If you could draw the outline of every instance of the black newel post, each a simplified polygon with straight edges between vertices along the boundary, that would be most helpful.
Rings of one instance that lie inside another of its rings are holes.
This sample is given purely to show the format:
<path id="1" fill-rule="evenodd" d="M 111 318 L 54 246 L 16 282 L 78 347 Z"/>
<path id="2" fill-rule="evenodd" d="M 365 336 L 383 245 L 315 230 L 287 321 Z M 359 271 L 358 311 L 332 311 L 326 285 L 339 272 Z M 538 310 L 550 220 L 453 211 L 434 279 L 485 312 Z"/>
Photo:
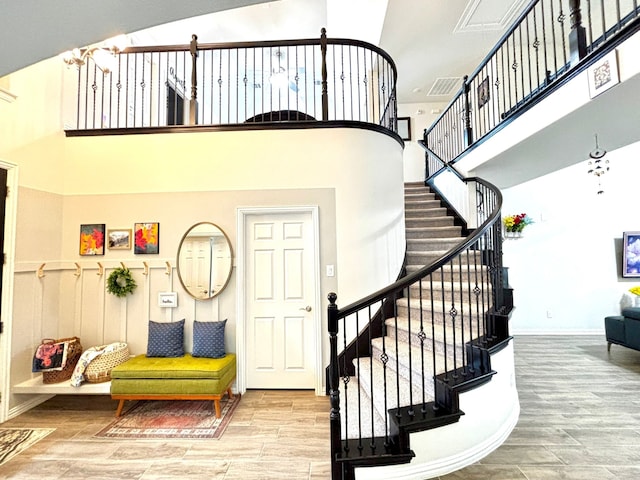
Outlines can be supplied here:
<path id="1" fill-rule="evenodd" d="M 198 53 L 197 40 L 197 36 L 193 33 L 192 38 L 190 45 L 190 51 L 192 59 L 191 91 L 191 95 L 189 113 L 189 125 L 195 125 L 197 121 L 197 59 Z"/>
<path id="2" fill-rule="evenodd" d="M 341 428 L 340 405 L 338 360 L 337 347 L 338 321 L 338 308 L 336 304 L 337 295 L 333 292 L 328 295 L 328 299 L 330 303 L 328 307 L 328 331 L 330 338 L 330 359 L 328 379 L 329 380 L 330 410 L 331 463 L 332 480 L 340 480 L 342 477 L 341 466 L 337 461 L 340 455 L 341 449 Z"/>
<path id="3" fill-rule="evenodd" d="M 469 95 L 470 87 L 468 83 L 468 77 L 466 74 L 463 79 L 464 105 L 464 112 L 463 116 L 464 128 L 464 137 L 465 147 L 471 146 L 473 142 L 473 133 L 471 125 L 471 111 L 469 99 Z"/>
<path id="4" fill-rule="evenodd" d="M 429 158 L 429 153 L 426 149 L 425 152 L 425 179 L 424 183 L 426 187 L 427 183 L 427 179 L 431 176 Z M 424 129 L 423 134 L 423 142 L 425 146 L 425 147 L 429 148 L 428 141 L 428 133 L 427 129 Z"/>
<path id="5" fill-rule="evenodd" d="M 327 53 L 327 44 L 326 29 L 322 27 L 321 32 L 321 42 L 320 40 L 322 62 L 321 66 L 322 84 L 322 95 L 321 99 L 322 107 L 322 121 L 328 121 L 328 93 L 327 70 L 327 65 L 326 61 Z"/>
<path id="6" fill-rule="evenodd" d="M 587 50 L 586 30 L 582 25 L 582 18 L 580 6 L 580 0 L 569 0 L 570 10 L 570 24 L 571 30 L 569 34 L 570 62 L 572 66 L 574 65 L 587 55 Z"/>

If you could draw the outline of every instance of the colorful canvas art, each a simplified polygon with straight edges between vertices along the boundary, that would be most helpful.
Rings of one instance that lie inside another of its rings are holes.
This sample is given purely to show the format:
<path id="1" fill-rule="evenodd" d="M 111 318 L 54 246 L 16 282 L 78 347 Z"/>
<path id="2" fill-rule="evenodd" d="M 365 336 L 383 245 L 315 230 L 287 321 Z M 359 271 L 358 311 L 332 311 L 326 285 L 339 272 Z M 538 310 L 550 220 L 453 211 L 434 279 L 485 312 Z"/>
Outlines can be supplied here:
<path id="1" fill-rule="evenodd" d="M 155 222 L 150 223 L 135 223 L 135 226 L 134 254 L 159 254 L 159 223 Z"/>
<path id="2" fill-rule="evenodd" d="M 81 224 L 80 239 L 80 255 L 86 256 L 95 255 L 104 255 L 105 231 L 105 224 Z"/>

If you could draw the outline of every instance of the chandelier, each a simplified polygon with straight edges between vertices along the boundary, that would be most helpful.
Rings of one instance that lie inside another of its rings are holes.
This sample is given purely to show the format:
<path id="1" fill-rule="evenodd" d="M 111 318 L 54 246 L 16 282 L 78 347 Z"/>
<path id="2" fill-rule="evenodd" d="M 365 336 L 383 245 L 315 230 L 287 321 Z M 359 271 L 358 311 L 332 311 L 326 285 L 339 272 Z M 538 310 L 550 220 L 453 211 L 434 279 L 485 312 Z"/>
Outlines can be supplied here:
<path id="1" fill-rule="evenodd" d="M 69 65 L 81 66 L 84 65 L 89 57 L 93 59 L 96 65 L 103 73 L 107 74 L 111 72 L 115 66 L 116 55 L 124 50 L 127 46 L 127 39 L 126 35 L 122 34 L 105 41 L 103 45 L 80 48 L 75 48 L 60 55 L 63 61 Z"/>

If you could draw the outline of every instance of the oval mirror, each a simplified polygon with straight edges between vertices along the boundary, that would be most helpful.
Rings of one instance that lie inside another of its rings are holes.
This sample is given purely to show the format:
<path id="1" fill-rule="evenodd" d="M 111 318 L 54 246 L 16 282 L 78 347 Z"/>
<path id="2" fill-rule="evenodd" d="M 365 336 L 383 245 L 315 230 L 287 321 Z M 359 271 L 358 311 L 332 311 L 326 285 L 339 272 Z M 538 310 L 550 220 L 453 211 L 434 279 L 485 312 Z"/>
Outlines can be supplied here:
<path id="1" fill-rule="evenodd" d="M 221 293 L 228 283 L 232 272 L 232 251 L 230 242 L 224 231 L 214 224 L 209 222 L 202 222 L 192 226 L 183 236 L 178 249 L 177 260 L 177 271 L 180 282 L 189 295 L 196 299 L 203 300 L 212 298 Z"/>

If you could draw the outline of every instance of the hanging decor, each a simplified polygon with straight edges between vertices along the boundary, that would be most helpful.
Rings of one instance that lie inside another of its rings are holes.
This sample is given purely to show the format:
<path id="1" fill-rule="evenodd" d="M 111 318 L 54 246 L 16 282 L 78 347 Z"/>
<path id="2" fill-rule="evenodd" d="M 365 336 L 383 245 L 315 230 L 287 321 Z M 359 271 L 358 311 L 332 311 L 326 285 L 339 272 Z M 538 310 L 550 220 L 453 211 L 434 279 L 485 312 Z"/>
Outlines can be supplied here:
<path id="1" fill-rule="evenodd" d="M 597 194 L 602 194 L 604 191 L 601 184 L 601 178 L 605 173 L 609 171 L 609 159 L 605 160 L 604 158 L 607 152 L 606 150 L 600 148 L 598 144 L 598 137 L 596 133 L 595 137 L 596 147 L 589 153 L 590 159 L 588 165 L 589 169 L 587 173 L 592 174 L 598 179 L 598 187 Z"/>
<path id="2" fill-rule="evenodd" d="M 129 269 L 123 267 L 114 269 L 108 277 L 107 280 L 107 291 L 112 294 L 118 297 L 124 297 L 134 291 L 137 285 Z"/>

